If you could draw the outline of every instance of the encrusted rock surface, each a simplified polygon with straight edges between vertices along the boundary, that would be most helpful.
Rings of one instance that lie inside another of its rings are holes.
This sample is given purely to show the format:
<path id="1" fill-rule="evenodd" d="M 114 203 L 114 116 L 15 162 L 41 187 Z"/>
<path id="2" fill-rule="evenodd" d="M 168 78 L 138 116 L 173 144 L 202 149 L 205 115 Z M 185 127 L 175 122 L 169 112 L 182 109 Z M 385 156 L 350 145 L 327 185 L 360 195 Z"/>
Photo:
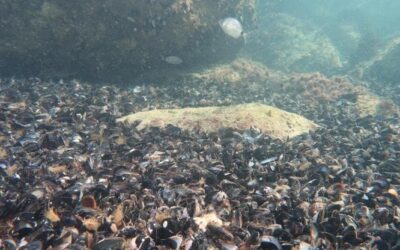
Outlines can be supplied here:
<path id="1" fill-rule="evenodd" d="M 218 132 L 219 129 L 226 127 L 241 131 L 255 127 L 259 129 L 264 133 L 272 137 L 282 139 L 291 138 L 315 129 L 318 127 L 315 123 L 301 116 L 270 106 L 254 103 L 224 107 L 210 107 L 154 110 L 150 111 L 140 112 L 120 118 L 118 121 L 132 123 L 136 121 L 141 121 L 137 129 L 143 129 L 147 126 L 164 127 L 169 124 L 190 130 L 199 130 L 205 132 Z"/>

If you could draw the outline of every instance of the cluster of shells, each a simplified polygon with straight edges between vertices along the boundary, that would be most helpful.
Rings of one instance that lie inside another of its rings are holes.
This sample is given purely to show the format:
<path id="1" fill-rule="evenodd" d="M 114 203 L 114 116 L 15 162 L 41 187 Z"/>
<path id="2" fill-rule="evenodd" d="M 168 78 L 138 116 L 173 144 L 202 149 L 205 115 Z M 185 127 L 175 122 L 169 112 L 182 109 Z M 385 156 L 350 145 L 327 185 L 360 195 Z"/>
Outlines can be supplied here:
<path id="1" fill-rule="evenodd" d="M 359 117 L 350 111 L 352 103 L 341 100 L 339 105 L 308 106 L 299 99 L 288 98 L 287 94 L 263 95 L 257 90 L 258 95 L 245 96 L 254 86 L 235 87 L 190 85 L 174 87 L 150 86 L 127 89 L 97 86 L 76 82 L 43 82 L 38 79 L 19 80 L 3 79 L 0 83 L 0 239 L 0 247 L 7 249 L 280 249 L 345 249 L 357 247 L 361 249 L 399 249 L 400 212 L 398 191 L 400 187 L 400 136 L 399 119 L 395 116 L 383 120 L 375 117 Z M 266 102 L 277 100 L 285 108 L 300 111 L 324 125 L 315 132 L 284 141 L 271 138 L 253 129 L 246 131 L 233 131 L 225 127 L 216 133 L 207 134 L 196 131 L 185 131 L 170 125 L 165 128 L 150 128 L 140 131 L 133 125 L 115 123 L 116 118 L 134 111 L 158 107 L 201 106 L 205 100 L 218 104 L 228 104 L 246 101 L 247 97 Z"/>

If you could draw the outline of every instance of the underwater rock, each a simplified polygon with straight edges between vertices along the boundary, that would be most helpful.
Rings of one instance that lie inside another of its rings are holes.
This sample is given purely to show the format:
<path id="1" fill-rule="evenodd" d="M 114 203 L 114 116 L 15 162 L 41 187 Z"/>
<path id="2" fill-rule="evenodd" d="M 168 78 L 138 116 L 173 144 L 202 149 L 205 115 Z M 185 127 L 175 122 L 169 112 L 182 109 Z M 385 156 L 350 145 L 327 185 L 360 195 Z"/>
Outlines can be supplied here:
<path id="1" fill-rule="evenodd" d="M 275 71 L 271 70 L 264 65 L 260 63 L 247 59 L 239 57 L 230 63 L 226 64 L 220 64 L 202 71 L 193 72 L 184 76 L 190 81 L 207 81 L 214 82 L 218 84 L 225 84 L 234 85 L 242 83 L 259 83 L 263 82 L 268 79 L 274 78 L 279 73 Z M 281 78 L 281 75 L 277 77 Z"/>
<path id="2" fill-rule="evenodd" d="M 399 84 L 400 74 L 397 66 L 399 65 L 400 61 L 400 35 L 390 40 L 383 48 L 378 51 L 374 57 L 360 65 L 356 70 L 358 73 L 358 77 L 371 82 L 373 84 L 380 85 L 376 88 L 388 87 L 392 87 L 397 88 L 397 93 L 400 93 L 400 89 Z"/>
<path id="3" fill-rule="evenodd" d="M 259 61 L 272 68 L 289 72 L 321 72 L 327 74 L 332 74 L 342 69 L 343 63 L 339 52 L 330 41 L 328 37 L 323 35 L 319 30 L 314 27 L 310 26 L 298 19 L 289 15 L 277 13 L 269 15 L 264 15 L 259 22 L 259 28 L 253 31 L 247 35 L 247 42 L 244 53 L 254 60 Z"/>
<path id="4" fill-rule="evenodd" d="M 363 50 L 370 49 L 363 46 L 362 40 L 366 37 L 357 25 L 344 22 L 336 25 L 331 25 L 326 32 L 332 42 L 335 46 L 340 52 L 342 57 L 343 62 L 348 61 L 348 65 L 344 65 L 351 67 L 355 64 L 362 60 L 360 56 Z"/>
<path id="5" fill-rule="evenodd" d="M 244 16 L 247 26 L 252 26 L 255 1 L 231 0 L 212 1 L 194 0 L 138 1 L 90 0 L 83 2 L 46 1 L 42 0 L 26 2 L 21 0 L 0 0 L 0 13 L 2 25 L 0 25 L 0 72 L 1 76 L 24 75 L 38 75 L 44 78 L 70 78 L 74 77 L 91 80 L 109 80 L 116 81 L 130 79 L 149 70 L 160 70 L 169 66 L 159 58 L 176 53 L 185 61 L 185 68 L 234 58 L 242 45 L 240 41 L 227 41 L 226 35 L 221 31 L 218 22 L 224 16 Z"/>
<path id="6" fill-rule="evenodd" d="M 220 64 L 202 71 L 190 73 L 184 76 L 186 85 L 191 82 L 206 83 L 220 86 L 214 88 L 225 88 L 224 92 L 230 92 L 242 100 L 249 102 L 253 102 L 257 99 L 266 104 L 278 107 L 283 109 L 306 117 L 321 125 L 320 121 L 313 120 L 315 112 L 320 112 L 318 107 L 323 103 L 329 108 L 333 105 L 340 106 L 349 106 L 353 113 L 361 117 L 365 117 L 371 115 L 390 116 L 394 114 L 399 114 L 399 108 L 394 101 L 379 97 L 366 87 L 358 83 L 351 77 L 329 77 L 320 73 L 287 73 L 273 70 L 258 62 L 243 58 L 238 58 L 230 63 L 224 64 Z M 205 101 L 206 104 L 213 104 Z M 392 93 L 384 93 L 388 95 Z"/>
<path id="7" fill-rule="evenodd" d="M 389 103 L 392 102 L 399 106 L 400 104 L 400 85 L 398 84 L 400 76 L 397 66 L 399 64 L 400 52 L 400 37 L 394 37 L 387 42 L 385 46 L 376 51 L 374 55 L 358 64 L 348 72 L 352 79 L 356 83 L 361 83 L 368 86 L 371 90 L 379 95 L 387 97 L 383 106 L 387 106 L 382 110 L 393 110 L 394 106 Z"/>
<path id="8" fill-rule="evenodd" d="M 190 108 L 174 109 L 156 110 L 141 112 L 119 118 L 117 122 L 124 122 L 133 123 L 139 120 L 138 129 L 143 129 L 149 126 L 164 127 L 169 124 L 191 130 L 199 130 L 207 132 L 216 132 L 221 128 L 227 127 L 242 131 L 250 128 L 255 127 L 272 137 L 277 138 L 284 139 L 288 137 L 293 137 L 310 131 L 316 129 L 318 125 L 298 115 L 281 110 L 273 107 L 255 103 L 224 107 L 212 107 Z"/>
<path id="9" fill-rule="evenodd" d="M 336 103 L 336 105 L 347 105 L 351 104 L 353 110 L 358 116 L 362 117 L 378 115 L 383 115 L 382 110 L 382 106 L 389 105 L 390 101 L 380 98 L 364 87 L 359 85 L 354 85 L 349 79 L 337 77 L 330 78 L 318 73 L 310 73 L 308 74 L 305 73 L 301 74 L 292 74 L 292 76 L 283 89 L 287 91 L 294 92 L 299 91 L 304 98 L 309 102 L 309 105 L 318 105 L 322 102 L 328 102 Z M 393 109 L 385 111 L 388 115 L 398 114 L 398 107 L 394 104 Z"/>

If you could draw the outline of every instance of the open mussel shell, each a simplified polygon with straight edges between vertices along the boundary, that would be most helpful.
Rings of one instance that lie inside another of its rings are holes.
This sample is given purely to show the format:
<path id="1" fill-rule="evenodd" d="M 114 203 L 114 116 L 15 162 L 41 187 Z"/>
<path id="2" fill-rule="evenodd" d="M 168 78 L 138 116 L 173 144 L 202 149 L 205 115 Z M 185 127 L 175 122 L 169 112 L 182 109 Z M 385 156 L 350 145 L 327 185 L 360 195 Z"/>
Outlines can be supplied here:
<path id="1" fill-rule="evenodd" d="M 86 208 L 96 209 L 97 207 L 97 203 L 94 197 L 95 196 L 90 195 L 86 195 L 82 197 L 81 201 L 80 201 L 82 206 Z"/>

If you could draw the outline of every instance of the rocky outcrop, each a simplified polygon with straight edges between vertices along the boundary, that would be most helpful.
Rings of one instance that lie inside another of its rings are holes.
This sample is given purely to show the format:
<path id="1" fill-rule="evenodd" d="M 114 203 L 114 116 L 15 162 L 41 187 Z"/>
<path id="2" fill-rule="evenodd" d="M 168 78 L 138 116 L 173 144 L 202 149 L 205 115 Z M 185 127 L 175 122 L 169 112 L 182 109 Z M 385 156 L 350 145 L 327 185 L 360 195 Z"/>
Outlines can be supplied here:
<path id="1" fill-rule="evenodd" d="M 278 13 L 262 16 L 258 24 L 259 28 L 248 34 L 245 50 L 245 54 L 254 60 L 259 61 L 272 68 L 289 72 L 319 72 L 331 74 L 342 69 L 343 63 L 340 54 L 328 37 L 323 34 L 318 28 L 308 25 L 301 20 L 286 14 Z"/>
<path id="2" fill-rule="evenodd" d="M 256 100 L 261 99 L 264 103 L 279 107 L 295 113 L 304 112 L 306 106 L 310 113 L 321 112 L 319 107 L 323 104 L 330 108 L 336 105 L 350 105 L 353 113 L 363 117 L 371 115 L 386 115 L 399 114 L 399 110 L 396 104 L 389 100 L 382 99 L 364 86 L 353 83 L 348 77 L 329 77 L 320 73 L 285 73 L 267 68 L 263 64 L 242 58 L 239 58 L 230 63 L 218 65 L 203 71 L 184 75 L 186 83 L 195 82 L 199 84 L 210 83 L 220 85 L 228 85 L 227 89 L 232 91 L 243 100 L 248 99 Z M 300 113 L 310 119 L 312 115 L 308 115 Z M 295 100 L 299 103 L 289 104 Z M 303 108 L 296 107 L 304 104 Z"/>
<path id="3" fill-rule="evenodd" d="M 242 39 L 233 39 L 223 33 L 218 24 L 218 20 L 229 16 L 242 17 L 244 26 L 250 26 L 253 20 L 254 1 L 232 0 L 211 1 L 207 0 L 165 0 L 161 1 L 145 0 L 118 0 L 54 1 L 36 0 L 32 1 L 12 0 L 0 0 L 0 76 L 20 74 L 62 78 L 69 77 L 76 77 L 94 80 L 99 79 L 109 79 L 115 81 L 130 79 L 150 70 L 157 70 L 181 68 L 189 68 L 195 65 L 204 64 L 234 57 L 236 53 L 242 45 Z M 183 60 L 182 65 L 169 65 L 164 59 L 169 56 L 177 56 Z"/>
<path id="4" fill-rule="evenodd" d="M 376 55 L 369 60 L 359 65 L 358 72 L 360 77 L 369 80 L 380 82 L 384 84 L 393 85 L 399 85 L 400 73 L 398 69 L 398 66 L 400 62 L 400 37 L 396 37 L 388 42 Z"/>

